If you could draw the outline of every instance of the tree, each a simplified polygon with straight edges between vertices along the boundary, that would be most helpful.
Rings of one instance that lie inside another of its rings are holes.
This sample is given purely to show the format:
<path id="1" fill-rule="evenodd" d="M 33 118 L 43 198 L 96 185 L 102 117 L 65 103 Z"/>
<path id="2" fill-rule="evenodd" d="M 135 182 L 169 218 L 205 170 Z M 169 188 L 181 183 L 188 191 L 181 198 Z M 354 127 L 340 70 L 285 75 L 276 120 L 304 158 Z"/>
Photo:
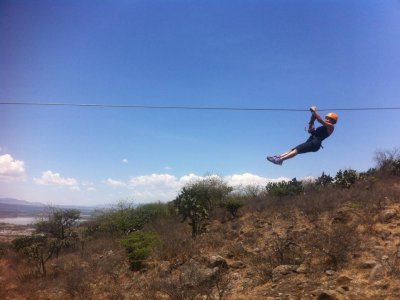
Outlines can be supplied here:
<path id="1" fill-rule="evenodd" d="M 334 184 L 340 187 L 345 188 L 349 188 L 354 184 L 355 184 L 358 178 L 358 175 L 356 171 L 352 169 L 349 169 L 344 171 L 340 170 L 337 173 L 334 180 Z"/>
<path id="2" fill-rule="evenodd" d="M 285 196 L 292 196 L 297 195 L 303 192 L 304 190 L 303 186 L 301 181 L 296 181 L 298 180 L 294 177 L 291 181 L 271 182 L 267 184 L 266 188 L 267 192 L 273 196 L 279 197 L 281 199 Z"/>
<path id="3" fill-rule="evenodd" d="M 57 240 L 53 238 L 49 238 L 45 236 L 36 234 L 31 236 L 24 236 L 13 240 L 12 245 L 14 250 L 25 255 L 35 266 L 39 274 L 46 276 L 46 269 L 45 265 L 48 260 L 52 258 L 53 254 L 57 251 L 58 247 Z"/>
<path id="4" fill-rule="evenodd" d="M 398 148 L 394 148 L 396 149 L 385 151 L 379 151 L 375 153 L 375 155 L 374 159 L 377 165 L 378 170 L 380 171 L 384 174 L 388 174 L 398 176 L 400 176 L 400 149 Z"/>
<path id="5" fill-rule="evenodd" d="M 65 240 L 66 238 L 71 236 L 73 227 L 77 222 L 80 217 L 80 211 L 76 209 L 59 209 L 51 208 L 50 212 L 47 219 L 44 219 L 36 223 L 35 226 L 36 232 L 41 233 L 56 238 L 60 240 Z"/>
<path id="6" fill-rule="evenodd" d="M 232 190 L 232 187 L 228 186 L 227 184 L 217 177 L 211 177 L 198 181 L 183 187 L 180 193 L 173 202 L 178 214 L 182 217 L 182 223 L 189 219 L 189 224 L 192 228 L 192 237 L 196 237 L 201 232 L 205 225 L 205 221 L 208 219 L 210 211 L 220 205 Z"/>
<path id="7" fill-rule="evenodd" d="M 316 179 L 315 184 L 315 185 L 322 186 L 327 186 L 333 184 L 333 180 L 335 180 L 329 175 L 327 175 L 323 172 L 321 176 Z"/>
<path id="8" fill-rule="evenodd" d="M 246 202 L 246 197 L 241 195 L 232 195 L 228 197 L 222 202 L 221 206 L 227 209 L 233 218 L 235 218 L 238 216 L 238 212 L 240 208 L 244 206 Z"/>
<path id="9" fill-rule="evenodd" d="M 76 209 L 64 209 L 50 208 L 47 219 L 43 219 L 40 221 L 34 224 L 36 231 L 36 233 L 40 234 L 49 239 L 53 239 L 52 242 L 54 244 L 55 250 L 57 257 L 61 249 L 71 247 L 77 240 L 77 235 L 73 228 L 77 222 L 80 217 L 80 211 Z"/>
<path id="10" fill-rule="evenodd" d="M 126 249 L 131 269 L 135 270 L 139 270 L 143 267 L 143 262 L 151 253 L 154 247 L 159 241 L 157 234 L 150 232 L 137 231 L 128 235 L 124 237 L 121 241 L 122 246 Z"/>

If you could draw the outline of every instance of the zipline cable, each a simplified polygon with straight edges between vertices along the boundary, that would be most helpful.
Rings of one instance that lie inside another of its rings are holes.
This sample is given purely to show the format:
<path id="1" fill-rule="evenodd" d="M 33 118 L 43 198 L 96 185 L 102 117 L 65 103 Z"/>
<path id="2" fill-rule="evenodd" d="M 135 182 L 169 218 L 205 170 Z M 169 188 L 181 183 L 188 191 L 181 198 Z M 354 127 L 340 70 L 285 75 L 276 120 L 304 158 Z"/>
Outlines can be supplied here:
<path id="1" fill-rule="evenodd" d="M 119 108 L 142 109 L 160 109 L 183 110 L 208 110 L 231 111 L 277 111 L 296 112 L 300 112 L 309 111 L 309 109 L 280 108 L 235 107 L 211 107 L 189 106 L 170 106 L 148 105 L 141 105 L 119 104 L 77 103 L 54 103 L 36 102 L 0 102 L 0 105 L 27 106 L 57 106 L 72 107 L 103 108 Z M 318 111 L 366 111 L 389 110 L 400 110 L 400 107 L 361 107 L 357 108 L 329 108 L 318 109 Z"/>

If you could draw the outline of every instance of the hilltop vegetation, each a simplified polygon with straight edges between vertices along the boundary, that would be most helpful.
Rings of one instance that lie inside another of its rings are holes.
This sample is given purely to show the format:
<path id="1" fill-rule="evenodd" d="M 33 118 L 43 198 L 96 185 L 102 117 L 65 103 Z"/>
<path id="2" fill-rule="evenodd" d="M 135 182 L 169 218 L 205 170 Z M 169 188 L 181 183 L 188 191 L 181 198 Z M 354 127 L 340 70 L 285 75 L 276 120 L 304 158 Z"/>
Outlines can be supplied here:
<path id="1" fill-rule="evenodd" d="M 301 182 L 296 179 L 286 182 L 270 183 L 264 188 L 247 188 L 236 192 L 221 179 L 212 177 L 186 185 L 172 202 L 135 206 L 129 202 L 122 202 L 112 209 L 98 212 L 91 221 L 78 224 L 79 211 L 70 209 L 52 209 L 47 218 L 36 224 L 36 234 L 15 239 L 11 245 L 1 245 L 1 272 L 0 283 L 3 288 L 0 293 L 2 299 L 36 298 L 41 299 L 202 299 L 400 299 L 400 158 L 397 151 L 377 153 L 376 168 L 361 173 L 354 170 L 339 170 L 334 177 L 324 173 L 313 182 Z"/>

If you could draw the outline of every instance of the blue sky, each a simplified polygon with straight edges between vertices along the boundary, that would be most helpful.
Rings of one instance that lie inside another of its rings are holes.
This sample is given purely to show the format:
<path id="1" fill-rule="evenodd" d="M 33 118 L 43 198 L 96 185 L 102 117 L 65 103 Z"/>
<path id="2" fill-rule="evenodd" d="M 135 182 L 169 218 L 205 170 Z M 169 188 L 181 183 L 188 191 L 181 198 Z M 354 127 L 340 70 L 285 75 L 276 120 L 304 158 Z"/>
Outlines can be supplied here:
<path id="1" fill-rule="evenodd" d="M 93 103 L 116 105 L 134 105 L 308 109 L 312 104 L 322 109 L 335 108 L 399 107 L 400 81 L 400 1 L 377 1 L 291 1 L 151 1 L 22 1 L 0 0 L 0 102 Z M 333 136 L 324 141 L 324 148 L 316 153 L 300 155 L 278 167 L 264 160 L 267 155 L 282 153 L 307 139 L 304 129 L 309 119 L 309 112 L 177 110 L 0 105 L 0 196 L 54 204 L 95 205 L 128 199 L 138 202 L 167 201 L 173 199 L 181 187 L 191 180 L 215 173 L 232 185 L 265 184 L 269 181 L 285 178 L 319 176 L 324 171 L 334 176 L 339 169 L 351 168 L 362 171 L 374 166 L 374 153 L 378 150 L 390 150 L 400 146 L 397 130 L 400 126 L 399 110 L 371 111 L 337 111 L 340 118 Z"/>

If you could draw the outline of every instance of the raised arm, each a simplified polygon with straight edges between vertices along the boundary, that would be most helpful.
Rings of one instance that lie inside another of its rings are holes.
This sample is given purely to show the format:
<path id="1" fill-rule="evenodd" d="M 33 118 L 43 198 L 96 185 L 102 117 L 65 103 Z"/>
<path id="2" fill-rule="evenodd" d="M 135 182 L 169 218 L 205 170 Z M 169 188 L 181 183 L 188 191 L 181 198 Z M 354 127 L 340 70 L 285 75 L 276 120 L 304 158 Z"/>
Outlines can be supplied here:
<path id="1" fill-rule="evenodd" d="M 330 123 L 324 119 L 323 120 L 317 111 L 317 110 L 316 106 L 313 106 L 309 108 L 312 113 L 312 117 L 324 126 L 327 127 L 329 132 L 332 132 L 334 128 L 334 126 Z"/>

